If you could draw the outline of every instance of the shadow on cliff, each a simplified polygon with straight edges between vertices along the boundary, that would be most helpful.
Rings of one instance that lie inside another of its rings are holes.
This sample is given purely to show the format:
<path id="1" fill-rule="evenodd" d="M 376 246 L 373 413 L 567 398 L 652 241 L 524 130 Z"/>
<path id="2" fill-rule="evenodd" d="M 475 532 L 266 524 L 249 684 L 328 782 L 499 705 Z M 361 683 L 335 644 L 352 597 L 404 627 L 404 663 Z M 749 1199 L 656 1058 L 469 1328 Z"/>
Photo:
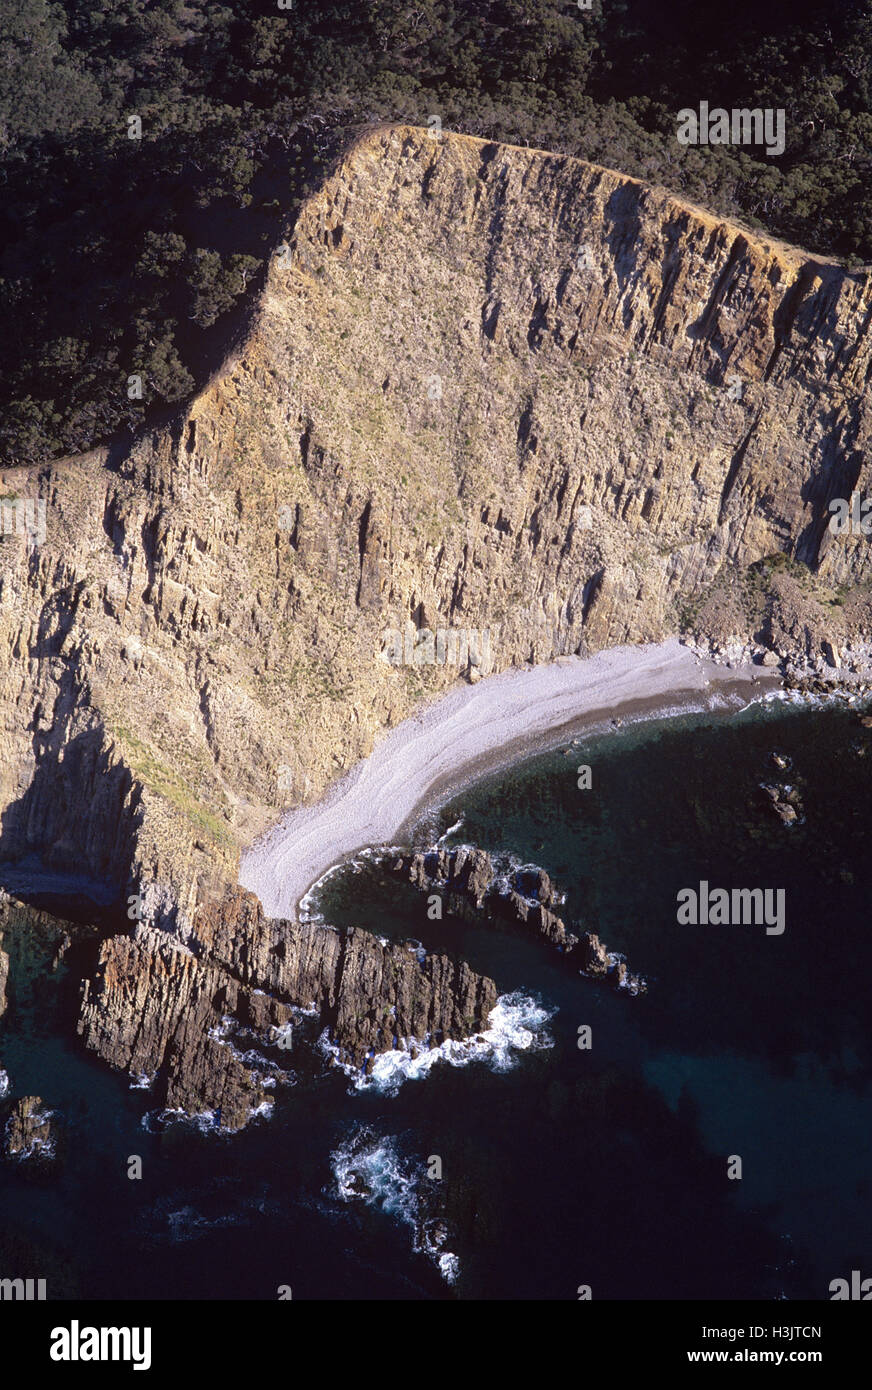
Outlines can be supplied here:
<path id="1" fill-rule="evenodd" d="M 605 214 L 611 221 L 611 227 L 605 234 L 621 296 L 627 291 L 637 270 L 636 248 L 642 231 L 642 220 L 639 206 L 641 190 L 631 184 L 623 184 L 614 191 L 605 206 Z M 633 304 L 627 298 L 622 307 L 624 329 L 629 330 L 632 324 L 633 314 Z"/>
<path id="2" fill-rule="evenodd" d="M 111 932 L 129 928 L 124 905 L 124 890 L 129 878 L 141 816 L 140 796 L 129 769 L 113 757 L 102 725 L 73 734 L 68 740 L 64 723 L 41 733 L 38 724 L 42 711 L 38 705 L 34 717 L 33 745 L 35 772 L 28 788 L 0 814 L 0 884 L 22 900 L 72 920 L 89 921 Z"/>
<path id="3" fill-rule="evenodd" d="M 819 463 L 811 477 L 804 483 L 801 494 L 804 502 L 812 508 L 812 516 L 797 538 L 793 553 L 795 559 L 805 564 L 813 571 L 819 568 L 831 542 L 829 527 L 832 516 L 828 506 L 835 499 L 843 499 L 849 503 L 860 477 L 863 465 L 863 453 L 858 450 L 849 450 L 843 437 L 845 421 L 835 421 L 831 431 L 822 442 Z"/>

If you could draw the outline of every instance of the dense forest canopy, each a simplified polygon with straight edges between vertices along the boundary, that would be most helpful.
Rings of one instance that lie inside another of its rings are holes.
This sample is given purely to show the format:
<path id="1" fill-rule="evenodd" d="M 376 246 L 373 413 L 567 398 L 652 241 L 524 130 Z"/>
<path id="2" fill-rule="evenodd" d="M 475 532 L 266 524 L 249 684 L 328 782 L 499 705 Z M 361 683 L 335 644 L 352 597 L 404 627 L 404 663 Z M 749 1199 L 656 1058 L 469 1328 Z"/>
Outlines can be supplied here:
<path id="1" fill-rule="evenodd" d="M 437 114 L 444 128 L 569 153 L 623 170 L 852 265 L 872 260 L 872 0 L 833 0 L 806 15 L 789 0 L 733 0 L 727 8 L 688 0 L 595 0 L 587 11 L 572 0 L 383 0 L 360 4 L 237 0 L 233 6 L 190 0 L 4 0 L 0 36 L 0 303 L 5 331 L 0 344 L 0 464 L 80 451 L 190 393 L 216 363 L 298 205 L 350 133 L 371 122 L 398 119 L 425 125 Z M 712 106 L 784 108 L 787 148 L 775 159 L 759 146 L 679 145 L 676 112 L 705 100 Z M 142 398 L 129 398 L 129 376 L 142 376 Z"/>

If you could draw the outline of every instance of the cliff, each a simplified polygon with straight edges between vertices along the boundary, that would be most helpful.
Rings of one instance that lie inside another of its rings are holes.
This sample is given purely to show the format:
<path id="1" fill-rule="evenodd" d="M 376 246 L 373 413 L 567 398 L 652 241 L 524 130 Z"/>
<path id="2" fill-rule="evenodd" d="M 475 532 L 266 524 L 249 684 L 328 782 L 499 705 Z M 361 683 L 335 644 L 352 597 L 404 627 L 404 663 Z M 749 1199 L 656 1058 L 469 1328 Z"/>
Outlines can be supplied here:
<path id="1" fill-rule="evenodd" d="M 459 677 L 450 665 L 392 665 L 380 658 L 385 628 L 461 628 L 490 634 L 465 671 L 470 678 L 525 662 L 667 636 L 692 612 L 699 631 L 742 642 L 758 639 L 799 659 L 869 637 L 867 537 L 829 533 L 828 500 L 869 489 L 870 280 L 714 217 L 618 173 L 542 152 L 394 126 L 361 137 L 302 211 L 289 244 L 274 257 L 256 324 L 237 354 L 183 413 L 125 445 L 0 477 L 4 494 L 46 499 L 46 538 L 0 538 L 0 696 L 5 756 L 0 767 L 0 856 L 7 861 L 37 852 L 50 867 L 94 874 L 139 897 L 137 930 L 104 946 L 104 984 L 89 986 L 82 1026 L 87 1041 L 108 1056 L 95 1000 L 111 998 L 114 978 L 160 978 L 158 1044 L 116 1044 L 143 1068 L 170 1048 L 181 977 L 225 965 L 202 931 L 202 905 L 235 878 L 239 850 L 289 806 L 315 797 L 370 749 L 377 734 Z M 763 599 L 733 578 L 774 554 L 791 561 Z"/>
<path id="2" fill-rule="evenodd" d="M 360 928 L 339 932 L 328 926 L 301 926 L 265 918 L 254 895 L 230 889 L 225 898 L 197 911 L 195 922 L 197 954 L 159 930 L 139 925 L 132 938 L 116 935 L 103 944 L 94 978 L 85 982 L 79 1032 L 87 1046 L 113 1065 L 149 1082 L 152 1096 L 161 1106 L 190 1113 L 212 1111 L 224 1128 L 238 1129 L 290 1078 L 281 1063 L 289 1057 L 300 1010 L 316 1016 L 315 1031 L 327 1030 L 341 1062 L 368 1071 L 372 1057 L 414 1038 L 439 1046 L 447 1038 L 465 1037 L 484 1029 L 497 998 L 494 982 L 443 956 L 419 957 L 414 949 L 386 943 Z"/>

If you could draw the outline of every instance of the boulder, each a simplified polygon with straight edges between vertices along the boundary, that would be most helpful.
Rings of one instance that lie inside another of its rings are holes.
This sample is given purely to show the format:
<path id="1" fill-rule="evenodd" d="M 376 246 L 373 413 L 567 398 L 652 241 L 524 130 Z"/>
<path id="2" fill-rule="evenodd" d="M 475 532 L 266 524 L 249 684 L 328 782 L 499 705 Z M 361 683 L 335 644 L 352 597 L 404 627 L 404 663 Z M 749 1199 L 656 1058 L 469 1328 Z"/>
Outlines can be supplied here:
<path id="1" fill-rule="evenodd" d="M 48 1163 L 56 1157 L 57 1137 L 54 1112 L 45 1108 L 40 1096 L 26 1096 L 15 1102 L 5 1128 L 3 1145 L 6 1156 L 12 1160 Z"/>
<path id="2" fill-rule="evenodd" d="M 609 954 L 605 946 L 594 933 L 574 934 L 551 908 L 558 895 L 547 871 L 535 866 L 526 866 L 513 872 L 508 884 L 496 875 L 491 857 L 476 847 L 463 846 L 450 850 L 418 851 L 408 856 L 392 856 L 383 862 L 395 874 L 408 877 L 420 891 L 428 893 L 438 889 L 446 893 L 448 912 L 465 920 L 475 920 L 480 913 L 492 921 L 525 928 L 538 934 L 560 950 L 565 961 L 578 973 L 594 978 L 607 978 L 615 987 L 628 989 L 631 993 L 644 993 L 647 987 L 643 979 L 630 973 L 625 964 Z"/>

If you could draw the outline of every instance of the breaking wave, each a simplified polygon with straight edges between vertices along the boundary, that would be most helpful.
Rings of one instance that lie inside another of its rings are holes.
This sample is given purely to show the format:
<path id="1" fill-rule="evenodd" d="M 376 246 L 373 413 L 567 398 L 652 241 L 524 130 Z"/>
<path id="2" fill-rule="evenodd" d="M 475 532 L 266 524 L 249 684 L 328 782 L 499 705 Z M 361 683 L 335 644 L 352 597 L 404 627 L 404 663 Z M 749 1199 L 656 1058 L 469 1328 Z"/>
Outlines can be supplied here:
<path id="1" fill-rule="evenodd" d="M 238 1133 L 237 1128 L 221 1124 L 220 1110 L 210 1109 L 195 1113 L 190 1113 L 180 1108 L 165 1107 L 148 1111 L 141 1118 L 140 1125 L 148 1134 L 161 1134 L 172 1125 L 197 1131 L 202 1134 L 232 1136 Z M 249 1119 L 269 1118 L 273 1115 L 274 1101 L 269 1097 L 265 1097 L 259 1104 L 249 1107 Z"/>
<path id="2" fill-rule="evenodd" d="M 361 1126 L 330 1155 L 336 1194 L 345 1203 L 360 1202 L 411 1228 L 413 1251 L 429 1256 L 449 1284 L 456 1282 L 460 1269 L 459 1256 L 445 1248 L 449 1233 L 447 1223 L 438 1216 L 428 1216 L 425 1183 L 427 1179 L 424 1165 L 402 1155 L 394 1138 L 380 1137 L 369 1126 Z"/>
<path id="3" fill-rule="evenodd" d="M 516 1065 L 519 1053 L 548 1049 L 553 1046 L 553 1040 L 546 1026 L 557 1010 L 550 1010 L 534 998 L 517 991 L 499 997 L 489 1016 L 487 1029 L 464 1040 L 448 1040 L 436 1047 L 423 1049 L 412 1040 L 404 1040 L 402 1046 L 369 1059 L 369 1073 L 342 1061 L 339 1049 L 323 1034 L 320 1043 L 323 1052 L 354 1080 L 353 1091 L 375 1090 L 388 1095 L 396 1095 L 404 1081 L 423 1079 L 439 1061 L 461 1067 L 475 1061 L 487 1062 L 493 1071 L 508 1071 Z"/>

